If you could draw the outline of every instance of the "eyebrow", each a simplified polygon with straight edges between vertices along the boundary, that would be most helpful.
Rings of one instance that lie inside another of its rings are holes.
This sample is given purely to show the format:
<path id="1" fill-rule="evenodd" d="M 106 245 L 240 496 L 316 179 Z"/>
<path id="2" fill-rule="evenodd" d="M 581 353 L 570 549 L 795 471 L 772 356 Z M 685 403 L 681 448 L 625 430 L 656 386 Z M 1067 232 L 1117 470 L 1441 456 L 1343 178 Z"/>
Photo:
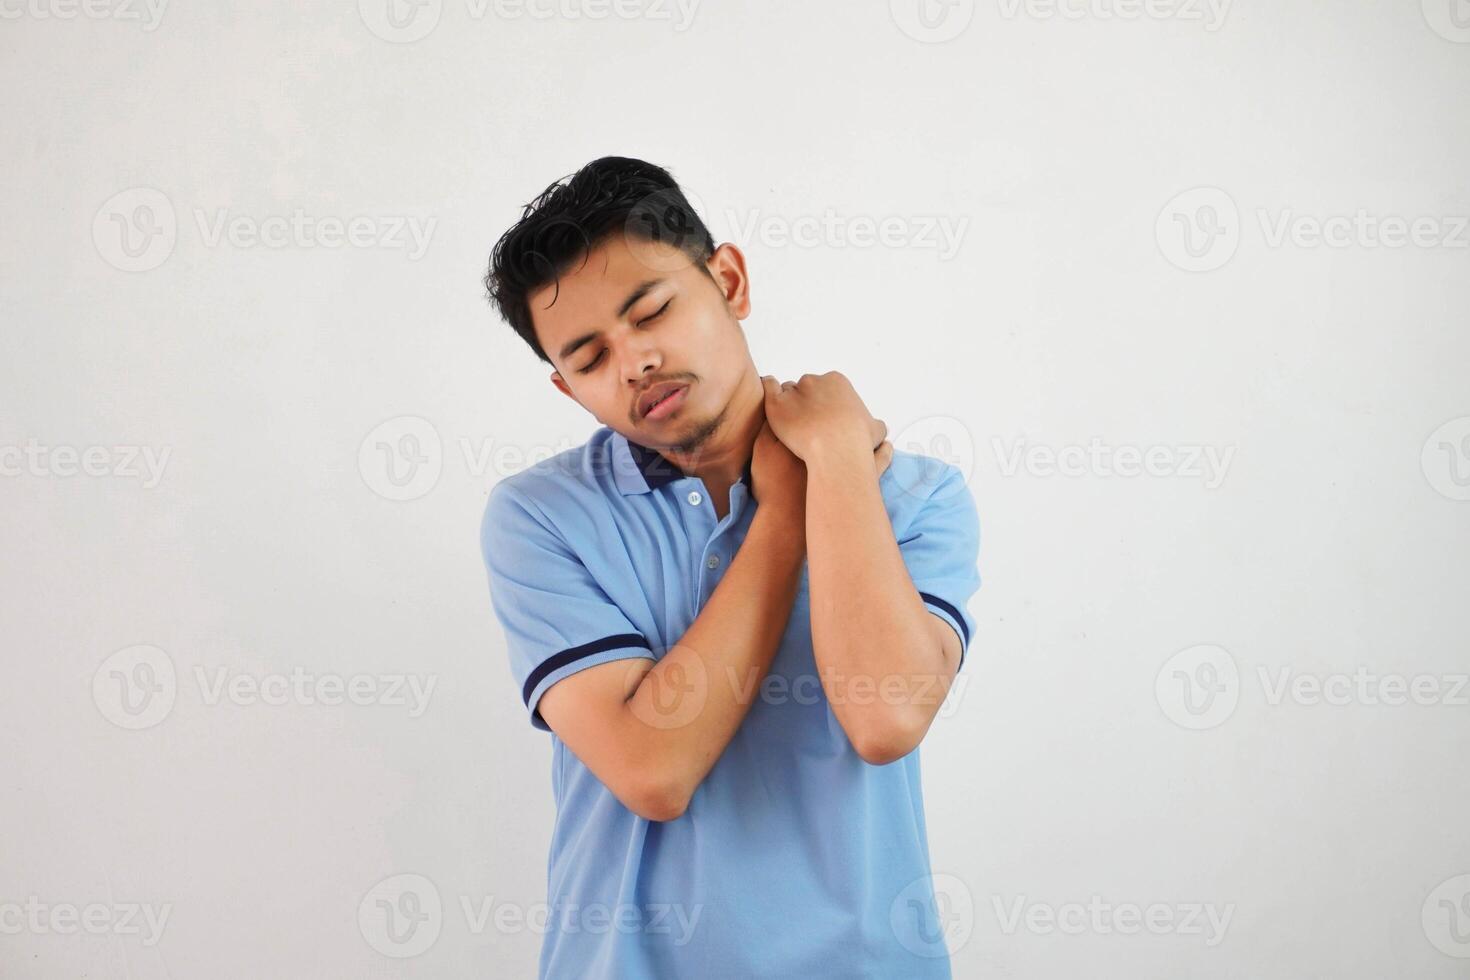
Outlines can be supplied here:
<path id="1" fill-rule="evenodd" d="M 626 314 L 633 305 L 650 291 L 665 282 L 665 279 L 644 280 L 630 293 L 617 310 L 617 317 L 620 318 Z M 559 353 L 559 359 L 564 360 L 583 346 L 601 335 L 601 331 L 591 331 L 570 341 L 562 347 Z"/>

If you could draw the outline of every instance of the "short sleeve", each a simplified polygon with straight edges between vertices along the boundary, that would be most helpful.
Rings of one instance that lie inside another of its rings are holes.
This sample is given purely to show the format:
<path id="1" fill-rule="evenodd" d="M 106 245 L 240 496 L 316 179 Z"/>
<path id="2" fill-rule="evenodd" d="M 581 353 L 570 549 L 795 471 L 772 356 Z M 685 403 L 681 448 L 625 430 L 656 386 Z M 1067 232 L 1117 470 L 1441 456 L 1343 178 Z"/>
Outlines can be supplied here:
<path id="1" fill-rule="evenodd" d="M 636 657 L 654 658 L 650 644 L 606 593 L 584 563 L 536 504 L 523 499 L 515 489 L 501 482 L 492 489 L 481 524 L 481 549 L 488 575 L 493 609 L 504 630 L 512 673 L 534 728 L 551 731 L 537 709 L 541 697 L 553 684 L 581 670 L 615 660 Z"/>
<path id="2" fill-rule="evenodd" d="M 961 640 L 961 668 L 976 625 L 967 605 L 980 586 L 978 566 L 979 534 L 978 516 L 973 497 L 961 470 L 946 462 L 939 477 L 927 486 L 933 486 L 914 518 L 904 530 L 898 542 L 902 556 L 914 585 L 928 609 L 950 624 Z"/>

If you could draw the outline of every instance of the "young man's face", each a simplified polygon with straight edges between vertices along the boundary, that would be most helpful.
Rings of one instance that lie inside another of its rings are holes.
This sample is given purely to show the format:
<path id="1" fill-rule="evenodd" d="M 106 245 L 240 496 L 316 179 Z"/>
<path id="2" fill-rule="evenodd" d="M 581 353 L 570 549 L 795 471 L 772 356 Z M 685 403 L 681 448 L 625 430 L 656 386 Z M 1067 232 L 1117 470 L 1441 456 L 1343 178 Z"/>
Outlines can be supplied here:
<path id="1" fill-rule="evenodd" d="M 555 367 L 552 382 L 606 425 L 641 445 L 692 453 L 719 427 L 737 389 L 755 371 L 739 321 L 749 314 L 748 284 L 743 256 L 733 244 L 721 245 L 707 263 L 713 282 L 692 259 L 672 247 L 616 233 L 606 238 L 567 275 L 530 295 L 529 303 L 537 337 Z M 646 413 L 644 393 L 668 381 L 687 387 L 669 403 Z"/>

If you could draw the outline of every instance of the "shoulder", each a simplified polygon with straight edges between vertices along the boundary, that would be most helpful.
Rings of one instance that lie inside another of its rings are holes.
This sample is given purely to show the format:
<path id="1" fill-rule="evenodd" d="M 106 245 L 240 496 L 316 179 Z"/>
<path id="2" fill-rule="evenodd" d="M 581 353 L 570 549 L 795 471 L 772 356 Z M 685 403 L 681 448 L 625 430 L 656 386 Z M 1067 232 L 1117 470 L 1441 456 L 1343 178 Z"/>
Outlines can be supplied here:
<path id="1" fill-rule="evenodd" d="M 561 515 L 586 511 L 590 503 L 616 493 L 613 477 L 613 430 L 603 425 L 597 429 L 585 443 L 528 464 L 524 468 L 500 478 L 490 489 L 481 522 L 482 535 L 494 525 L 512 522 L 528 514 L 540 523 L 556 526 Z"/>
<path id="2" fill-rule="evenodd" d="M 945 497 L 968 488 L 968 476 L 958 463 L 941 457 L 904 450 L 895 449 L 891 463 L 880 481 L 885 501 L 899 506 L 916 508 L 933 499 Z"/>
<path id="3" fill-rule="evenodd" d="M 950 530 L 954 533 L 978 534 L 978 514 L 971 488 L 967 461 L 895 449 L 892 461 L 880 481 L 883 500 L 892 525 L 902 541 L 921 528 Z"/>

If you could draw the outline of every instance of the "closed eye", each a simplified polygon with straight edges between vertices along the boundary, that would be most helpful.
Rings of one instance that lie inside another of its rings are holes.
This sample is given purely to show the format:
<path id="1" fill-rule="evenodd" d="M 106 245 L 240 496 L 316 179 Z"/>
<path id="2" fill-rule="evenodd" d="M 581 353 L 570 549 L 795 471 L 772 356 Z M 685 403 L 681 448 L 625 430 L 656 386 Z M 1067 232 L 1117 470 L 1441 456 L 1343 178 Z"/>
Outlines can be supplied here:
<path id="1" fill-rule="evenodd" d="M 672 302 L 672 298 L 655 312 L 642 320 L 638 321 L 638 326 L 659 318 L 668 309 Z M 603 360 L 603 356 L 606 352 L 606 348 L 603 348 L 595 359 L 582 368 L 578 369 L 578 373 L 585 374 L 590 372 Z"/>
<path id="2" fill-rule="evenodd" d="M 640 321 L 639 322 L 640 325 L 646 323 L 659 317 L 668 309 L 672 302 L 672 298 L 667 301 L 654 313 Z"/>

